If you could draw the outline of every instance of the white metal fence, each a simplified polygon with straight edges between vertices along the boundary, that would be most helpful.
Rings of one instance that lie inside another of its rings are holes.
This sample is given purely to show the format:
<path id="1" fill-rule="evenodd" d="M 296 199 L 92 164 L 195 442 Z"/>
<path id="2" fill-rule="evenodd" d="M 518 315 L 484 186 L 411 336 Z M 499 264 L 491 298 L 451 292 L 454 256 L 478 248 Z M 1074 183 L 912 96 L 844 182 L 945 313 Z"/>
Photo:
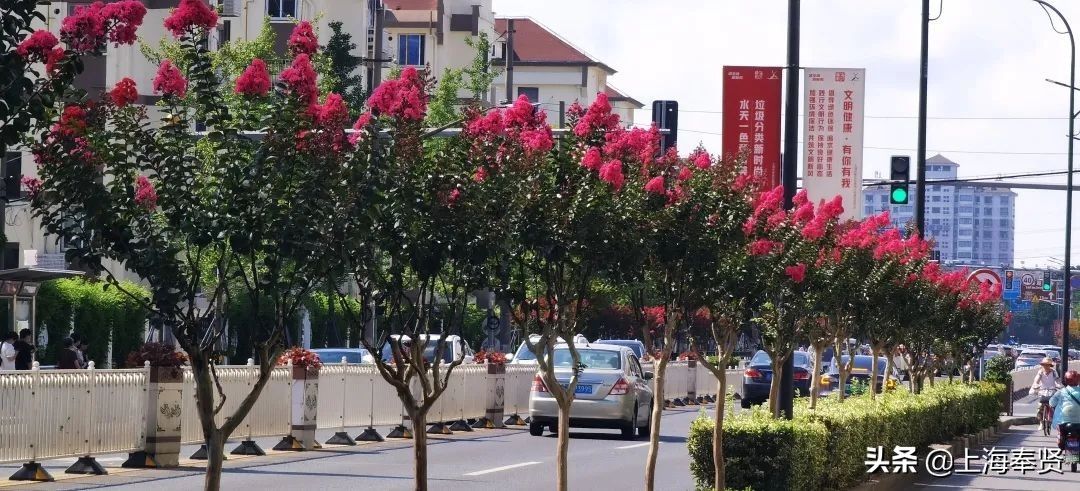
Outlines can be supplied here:
<path id="1" fill-rule="evenodd" d="M 516 414 L 524 417 L 528 412 L 529 395 L 536 373 L 536 365 L 512 364 L 506 366 L 506 370 L 504 386 L 504 412 L 508 415 Z"/>
<path id="2" fill-rule="evenodd" d="M 317 418 L 318 428 L 332 428 L 386 425 L 401 423 L 402 405 L 394 388 L 384 380 L 374 365 L 339 364 L 324 364 L 320 372 Z"/>
<path id="3" fill-rule="evenodd" d="M 141 447 L 145 425 L 148 369 L 120 370 L 90 370 L 37 370 L 0 373 L 0 462 L 36 460 L 134 450 Z"/>
<path id="4" fill-rule="evenodd" d="M 291 374 L 288 367 L 275 367 L 261 394 L 247 416 L 233 434 L 238 437 L 278 436 L 287 434 L 290 428 Z M 242 365 L 238 366 L 217 366 L 216 371 L 225 399 L 224 404 L 214 419 L 219 425 L 234 412 L 244 398 L 251 390 L 258 378 L 259 367 L 254 365 Z M 196 406 L 196 390 L 194 377 L 190 368 L 185 368 L 183 386 L 181 442 L 186 443 L 198 443 L 204 440 Z M 213 392 L 215 408 L 221 402 L 216 387 Z"/>

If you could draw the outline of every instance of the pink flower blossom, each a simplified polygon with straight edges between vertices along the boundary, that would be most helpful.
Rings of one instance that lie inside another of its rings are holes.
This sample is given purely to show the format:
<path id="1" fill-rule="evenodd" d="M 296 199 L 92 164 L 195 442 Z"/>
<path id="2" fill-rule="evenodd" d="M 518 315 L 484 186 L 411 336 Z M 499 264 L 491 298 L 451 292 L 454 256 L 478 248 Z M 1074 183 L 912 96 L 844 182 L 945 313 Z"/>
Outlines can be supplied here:
<path id="1" fill-rule="evenodd" d="M 142 23 L 147 11 L 142 2 L 138 0 L 124 0 L 117 2 L 109 3 L 101 8 L 101 13 L 109 26 L 108 39 L 117 45 L 133 45 L 137 38 L 136 31 Z"/>
<path id="2" fill-rule="evenodd" d="M 386 80 L 375 89 L 368 101 L 368 105 L 377 115 L 392 117 L 399 120 L 417 122 L 422 121 L 426 113 L 428 98 L 421 75 L 412 67 L 405 67 L 398 79 Z"/>
<path id="3" fill-rule="evenodd" d="M 669 206 L 679 202 L 685 198 L 685 192 L 682 186 L 677 184 L 671 189 L 666 193 L 667 197 L 667 205 Z"/>
<path id="4" fill-rule="evenodd" d="M 285 84 L 290 92 L 294 95 L 305 105 L 309 106 L 317 101 L 318 96 L 317 81 L 317 75 L 311 62 L 310 57 L 306 54 L 300 54 L 295 57 L 290 66 L 281 72 L 280 78 Z"/>
<path id="5" fill-rule="evenodd" d="M 553 141 L 551 129 L 545 125 L 541 128 L 537 129 L 528 129 L 520 131 L 520 138 L 522 146 L 526 151 L 526 155 L 535 155 L 547 152 L 553 147 Z"/>
<path id="6" fill-rule="evenodd" d="M 712 159 L 708 152 L 699 148 L 692 153 L 689 157 L 690 161 L 699 169 L 706 169 L 712 165 Z"/>
<path id="7" fill-rule="evenodd" d="M 581 162 L 581 166 L 594 171 L 599 171 L 603 164 L 601 152 L 599 148 L 593 147 L 589 147 L 586 151 Z"/>
<path id="8" fill-rule="evenodd" d="M 479 166 L 475 171 L 472 177 L 475 182 L 479 183 L 483 182 L 487 179 L 488 175 L 487 169 L 483 166 Z"/>
<path id="9" fill-rule="evenodd" d="M 134 200 L 137 205 L 151 211 L 155 209 L 157 205 L 158 196 L 154 187 L 150 180 L 144 176 L 139 176 L 136 181 L 135 188 L 135 195 Z"/>
<path id="10" fill-rule="evenodd" d="M 766 229 L 769 230 L 775 229 L 785 222 L 787 215 L 783 210 L 778 210 L 768 217 L 766 221 Z"/>
<path id="11" fill-rule="evenodd" d="M 102 13 L 104 5 L 101 1 L 88 5 L 76 7 L 74 11 L 63 20 L 60 31 L 61 37 L 71 50 L 82 53 L 94 51 L 105 42 L 107 31 L 106 20 Z"/>
<path id="12" fill-rule="evenodd" d="M 354 145 L 363 138 L 364 133 L 363 132 L 372 122 L 373 118 L 370 112 L 365 112 L 359 116 L 353 126 L 354 133 L 349 136 L 349 142 Z"/>
<path id="13" fill-rule="evenodd" d="M 447 198 L 447 206 L 453 207 L 457 202 L 460 198 L 462 194 L 461 190 L 455 187 L 449 194 Z"/>
<path id="14" fill-rule="evenodd" d="M 173 10 L 171 15 L 164 22 L 164 27 L 170 31 L 177 39 L 186 33 L 202 29 L 208 30 L 216 27 L 218 20 L 217 13 L 208 6 L 205 0 L 181 0 L 178 6 Z"/>
<path id="15" fill-rule="evenodd" d="M 43 187 L 43 183 L 40 179 L 27 176 L 23 176 L 20 183 L 27 189 L 27 193 L 30 199 L 36 198 L 40 193 Z"/>
<path id="16" fill-rule="evenodd" d="M 740 173 L 735 179 L 733 183 L 732 188 L 736 191 L 740 191 L 745 189 L 753 183 L 753 177 L 746 173 Z"/>
<path id="17" fill-rule="evenodd" d="M 237 78 L 234 90 L 235 94 L 253 96 L 263 96 L 267 94 L 271 87 L 271 82 L 269 73 L 266 64 L 262 59 L 254 58 L 241 75 Z"/>
<path id="18" fill-rule="evenodd" d="M 55 73 L 57 67 L 56 65 L 63 60 L 66 55 L 66 51 L 60 46 L 56 46 L 46 54 L 45 67 L 47 72 L 51 75 Z"/>
<path id="19" fill-rule="evenodd" d="M 83 107 L 77 104 L 70 104 L 65 106 L 61 114 L 58 122 L 53 125 L 52 131 L 62 137 L 77 137 L 85 134 L 87 126 L 87 112 Z"/>
<path id="20" fill-rule="evenodd" d="M 503 121 L 503 115 L 502 111 L 494 110 L 488 112 L 482 116 L 474 119 L 466 125 L 466 131 L 470 134 L 476 136 L 501 135 L 505 132 L 505 124 Z"/>
<path id="21" fill-rule="evenodd" d="M 505 110 L 504 118 L 507 126 L 524 126 L 531 125 L 537 112 L 525 94 L 521 94 L 510 107 Z M 546 113 L 540 112 L 542 118 L 546 118 Z"/>
<path id="22" fill-rule="evenodd" d="M 823 224 L 815 220 L 807 224 L 804 227 L 801 232 L 802 237 L 807 240 L 818 240 L 824 237 L 825 233 L 825 229 Z"/>
<path id="23" fill-rule="evenodd" d="M 623 185 L 625 180 L 623 173 L 623 167 L 622 162 L 616 159 L 617 160 L 610 160 L 602 166 L 599 172 L 600 179 L 612 185 L 616 191 L 619 191 Z"/>
<path id="24" fill-rule="evenodd" d="M 46 30 L 37 30 L 21 42 L 16 49 L 16 54 L 29 61 L 38 61 L 45 60 L 52 49 L 58 45 L 58 40 L 52 33 Z"/>
<path id="25" fill-rule="evenodd" d="M 138 94 L 135 82 L 131 78 L 125 77 L 117 83 L 114 88 L 110 91 L 109 96 L 115 106 L 119 107 L 123 107 L 136 101 L 138 97 Z"/>
<path id="26" fill-rule="evenodd" d="M 664 179 L 662 176 L 656 176 L 651 179 L 645 184 L 644 189 L 648 192 L 654 194 L 660 195 L 664 195 L 666 191 Z"/>
<path id="27" fill-rule="evenodd" d="M 619 116 L 611 113 L 611 106 L 605 93 L 598 93 L 595 100 L 589 107 L 587 111 L 578 120 L 574 128 L 574 133 L 579 137 L 585 137 L 591 132 L 598 129 L 609 130 L 613 130 L 619 126 Z"/>
<path id="28" fill-rule="evenodd" d="M 574 100 L 571 105 L 567 109 L 567 116 L 572 119 L 579 119 L 585 114 L 586 110 L 577 100 Z"/>
<path id="29" fill-rule="evenodd" d="M 800 283 L 804 281 L 806 273 L 807 266 L 803 263 L 797 263 L 796 265 L 790 266 L 785 267 L 785 273 L 792 281 L 796 283 Z"/>
<path id="30" fill-rule="evenodd" d="M 153 88 L 156 94 L 159 92 L 165 95 L 171 95 L 182 99 L 186 95 L 187 87 L 187 81 L 179 70 L 170 60 L 166 59 L 162 63 L 159 68 L 153 81 Z"/>
<path id="31" fill-rule="evenodd" d="M 300 54 L 306 54 L 311 55 L 316 53 L 319 48 L 318 40 L 314 32 L 311 24 L 307 21 L 301 21 L 293 29 L 287 42 L 289 51 L 295 55 Z"/>
<path id="32" fill-rule="evenodd" d="M 648 164 L 652 162 L 659 149 L 660 135 L 654 124 L 650 129 L 636 128 L 626 130 L 618 127 L 608 128 L 605 137 L 604 153 L 610 158 L 618 158 L 624 160 L 633 160 Z"/>
<path id="33" fill-rule="evenodd" d="M 808 195 L 805 189 L 801 189 L 803 190 L 799 190 L 793 198 L 793 206 L 798 207 L 809 203 Z"/>
<path id="34" fill-rule="evenodd" d="M 684 167 L 680 169 L 680 170 L 677 176 L 677 180 L 684 181 L 688 180 L 692 177 L 693 173 L 690 167 Z"/>
<path id="35" fill-rule="evenodd" d="M 768 254 L 772 251 L 776 244 L 770 240 L 764 239 L 757 239 L 750 243 L 748 247 L 749 253 L 752 256 L 759 256 Z"/>
<path id="36" fill-rule="evenodd" d="M 316 120 L 319 125 L 329 128 L 342 128 L 347 124 L 347 120 L 349 116 L 347 107 L 341 95 L 332 92 L 327 95 L 324 103 L 318 107 L 318 111 L 316 114 Z"/>

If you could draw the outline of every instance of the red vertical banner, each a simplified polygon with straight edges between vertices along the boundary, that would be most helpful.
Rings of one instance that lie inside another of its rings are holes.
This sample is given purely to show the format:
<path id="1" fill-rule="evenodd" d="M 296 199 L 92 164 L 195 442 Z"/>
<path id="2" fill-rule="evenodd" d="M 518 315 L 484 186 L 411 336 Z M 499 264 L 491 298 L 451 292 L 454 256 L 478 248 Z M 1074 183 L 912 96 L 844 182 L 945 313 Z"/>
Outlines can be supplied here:
<path id="1" fill-rule="evenodd" d="M 723 120 L 722 124 L 723 156 L 724 160 L 743 159 L 748 173 L 760 177 L 766 187 L 775 187 L 781 183 L 781 140 L 782 68 L 775 67 L 724 66 L 723 71 Z"/>

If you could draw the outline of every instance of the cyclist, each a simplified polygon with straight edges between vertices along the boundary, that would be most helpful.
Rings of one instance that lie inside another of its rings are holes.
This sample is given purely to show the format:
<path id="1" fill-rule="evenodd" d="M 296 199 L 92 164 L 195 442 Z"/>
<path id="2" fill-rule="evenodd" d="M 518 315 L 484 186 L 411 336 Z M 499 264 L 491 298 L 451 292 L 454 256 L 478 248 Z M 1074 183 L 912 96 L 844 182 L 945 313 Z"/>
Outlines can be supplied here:
<path id="1" fill-rule="evenodd" d="M 1042 369 L 1038 370 L 1029 392 L 1032 396 L 1038 394 L 1040 397 L 1039 416 L 1042 416 L 1042 411 L 1049 409 L 1048 403 L 1050 398 L 1059 387 L 1061 387 L 1056 371 L 1054 371 L 1054 363 L 1051 358 L 1045 357 L 1040 363 Z"/>
<path id="2" fill-rule="evenodd" d="M 1065 387 L 1051 397 L 1049 403 L 1054 409 L 1053 427 L 1059 429 L 1059 448 L 1063 448 L 1065 423 L 1080 424 L 1080 379 L 1080 372 L 1071 369 L 1063 376 Z"/>

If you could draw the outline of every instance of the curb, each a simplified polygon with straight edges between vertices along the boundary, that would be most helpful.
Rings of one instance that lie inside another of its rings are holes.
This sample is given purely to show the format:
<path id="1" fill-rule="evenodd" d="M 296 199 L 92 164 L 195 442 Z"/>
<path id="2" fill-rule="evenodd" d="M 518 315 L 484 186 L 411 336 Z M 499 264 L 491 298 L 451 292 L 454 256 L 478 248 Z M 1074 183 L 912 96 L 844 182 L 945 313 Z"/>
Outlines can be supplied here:
<path id="1" fill-rule="evenodd" d="M 1001 418 L 996 426 L 984 429 L 976 433 L 957 437 L 948 443 L 931 445 L 919 453 L 922 458 L 931 450 L 946 450 L 955 457 L 964 456 L 964 449 L 979 448 L 987 443 L 996 442 L 1001 435 L 1012 426 L 1036 424 L 1036 417 L 1006 417 Z M 854 491 L 897 491 L 911 489 L 920 476 L 917 472 L 910 474 L 875 474 L 870 476 L 868 480 L 850 489 Z"/>

